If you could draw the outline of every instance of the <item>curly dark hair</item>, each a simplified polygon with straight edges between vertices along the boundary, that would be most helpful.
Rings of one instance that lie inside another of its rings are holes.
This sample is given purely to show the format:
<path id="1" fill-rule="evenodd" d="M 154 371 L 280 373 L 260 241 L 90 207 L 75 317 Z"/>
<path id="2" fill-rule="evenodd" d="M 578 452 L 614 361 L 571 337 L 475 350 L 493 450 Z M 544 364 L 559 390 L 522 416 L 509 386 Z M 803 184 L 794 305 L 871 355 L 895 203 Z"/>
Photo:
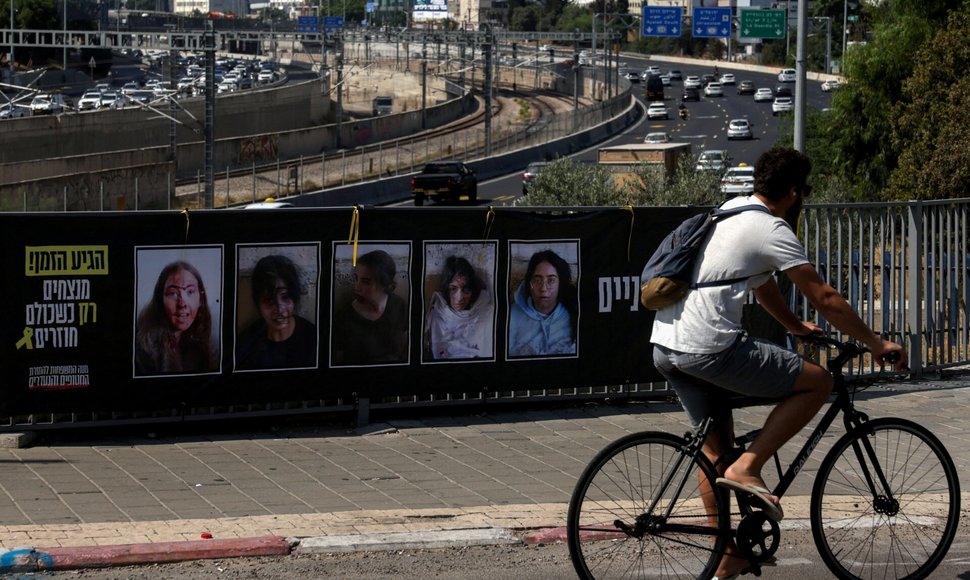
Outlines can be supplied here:
<path id="1" fill-rule="evenodd" d="M 461 276 L 465 278 L 466 282 L 466 286 L 471 292 L 471 298 L 469 305 L 474 304 L 478 298 L 485 286 L 485 282 L 478 276 L 474 268 L 468 260 L 462 257 L 456 256 L 449 256 L 446 260 L 441 273 L 439 283 L 439 290 L 446 298 L 449 294 L 449 286 L 452 280 L 457 276 Z"/>
<path id="2" fill-rule="evenodd" d="M 754 190 L 769 200 L 776 201 L 789 194 L 792 187 L 801 187 L 805 185 L 812 168 L 811 160 L 803 153 L 792 148 L 774 147 L 761 155 L 756 163 L 754 173 Z"/>

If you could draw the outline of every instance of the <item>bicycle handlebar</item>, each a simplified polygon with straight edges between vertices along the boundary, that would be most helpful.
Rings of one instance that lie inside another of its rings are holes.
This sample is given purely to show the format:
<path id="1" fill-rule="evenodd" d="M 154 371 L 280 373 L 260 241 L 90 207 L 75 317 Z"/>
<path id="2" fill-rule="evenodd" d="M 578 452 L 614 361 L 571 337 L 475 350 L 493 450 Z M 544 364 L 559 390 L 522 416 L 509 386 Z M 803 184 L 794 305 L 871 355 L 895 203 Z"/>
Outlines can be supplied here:
<path id="1" fill-rule="evenodd" d="M 832 337 L 822 334 L 815 334 L 797 335 L 793 334 L 794 337 L 804 342 L 814 344 L 832 347 L 836 348 L 840 352 L 836 359 L 839 363 L 839 367 L 844 366 L 845 362 L 852 358 L 860 356 L 871 351 L 868 347 L 851 341 L 841 341 Z M 890 351 L 879 357 L 880 361 L 894 366 L 901 358 L 901 352 L 897 351 Z"/>

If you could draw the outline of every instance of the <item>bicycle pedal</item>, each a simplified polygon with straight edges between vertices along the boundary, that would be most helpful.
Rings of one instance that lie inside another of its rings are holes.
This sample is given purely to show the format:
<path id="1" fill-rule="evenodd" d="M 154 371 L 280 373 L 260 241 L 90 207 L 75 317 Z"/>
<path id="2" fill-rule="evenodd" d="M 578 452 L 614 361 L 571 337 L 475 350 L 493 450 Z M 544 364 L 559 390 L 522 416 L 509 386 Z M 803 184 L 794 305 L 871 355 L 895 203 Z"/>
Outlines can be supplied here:
<path id="1" fill-rule="evenodd" d="M 756 564 L 743 568 L 740 573 L 742 575 L 746 575 L 750 574 L 756 577 L 760 577 L 762 572 L 760 566 Z"/>

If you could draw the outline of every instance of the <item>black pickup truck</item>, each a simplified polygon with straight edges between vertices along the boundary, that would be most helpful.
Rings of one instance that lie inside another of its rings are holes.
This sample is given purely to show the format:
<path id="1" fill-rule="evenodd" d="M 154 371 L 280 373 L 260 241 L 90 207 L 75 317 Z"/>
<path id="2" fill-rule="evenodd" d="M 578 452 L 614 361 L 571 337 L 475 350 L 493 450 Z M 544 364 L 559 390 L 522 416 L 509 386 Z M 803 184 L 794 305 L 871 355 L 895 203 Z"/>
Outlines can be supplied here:
<path id="1" fill-rule="evenodd" d="M 422 172 L 414 176 L 411 181 L 411 188 L 415 206 L 422 206 L 426 199 L 440 200 L 447 199 L 458 202 L 464 194 L 471 204 L 477 201 L 477 178 L 474 171 L 462 162 L 447 161 L 429 163 L 423 168 Z"/>

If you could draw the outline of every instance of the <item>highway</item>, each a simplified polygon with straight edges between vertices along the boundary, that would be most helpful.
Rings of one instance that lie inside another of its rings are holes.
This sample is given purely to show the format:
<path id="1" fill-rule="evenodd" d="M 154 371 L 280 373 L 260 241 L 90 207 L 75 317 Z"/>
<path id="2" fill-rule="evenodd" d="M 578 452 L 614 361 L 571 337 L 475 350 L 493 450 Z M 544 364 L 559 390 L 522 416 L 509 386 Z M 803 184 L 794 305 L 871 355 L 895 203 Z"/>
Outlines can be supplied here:
<path id="1" fill-rule="evenodd" d="M 667 132 L 673 142 L 690 142 L 695 156 L 706 149 L 727 149 L 733 166 L 743 162 L 753 165 L 761 153 L 775 145 L 779 137 L 779 126 L 791 123 L 792 117 L 773 116 L 770 102 L 755 103 L 752 95 L 736 95 L 737 86 L 726 85 L 723 97 L 701 97 L 701 101 L 687 103 L 690 116 L 686 123 L 677 118 L 677 110 L 683 85 L 682 80 L 674 80 L 665 90 L 665 101 L 670 112 L 670 120 L 647 120 L 645 116 L 636 124 L 610 139 L 572 156 L 579 161 L 595 162 L 598 148 L 608 146 L 641 143 L 648 132 L 659 131 Z M 491 180 L 479 184 L 479 205 L 510 205 L 521 193 L 521 171 L 504 177 Z M 698 66 L 670 64 L 625 56 L 624 60 L 632 70 L 640 71 L 650 64 L 658 64 L 664 73 L 672 67 L 681 70 L 684 76 L 713 73 L 713 66 Z M 779 83 L 776 75 L 721 68 L 720 73 L 732 72 L 739 84 L 742 80 L 752 80 L 757 88 L 775 88 Z M 727 141 L 726 129 L 730 119 L 747 118 L 753 126 L 754 139 Z M 806 94 L 809 107 L 822 109 L 829 106 L 830 94 L 822 92 L 820 82 L 808 81 Z M 643 102 L 644 84 L 634 84 L 634 93 Z M 794 92 L 794 83 L 788 83 Z"/>

